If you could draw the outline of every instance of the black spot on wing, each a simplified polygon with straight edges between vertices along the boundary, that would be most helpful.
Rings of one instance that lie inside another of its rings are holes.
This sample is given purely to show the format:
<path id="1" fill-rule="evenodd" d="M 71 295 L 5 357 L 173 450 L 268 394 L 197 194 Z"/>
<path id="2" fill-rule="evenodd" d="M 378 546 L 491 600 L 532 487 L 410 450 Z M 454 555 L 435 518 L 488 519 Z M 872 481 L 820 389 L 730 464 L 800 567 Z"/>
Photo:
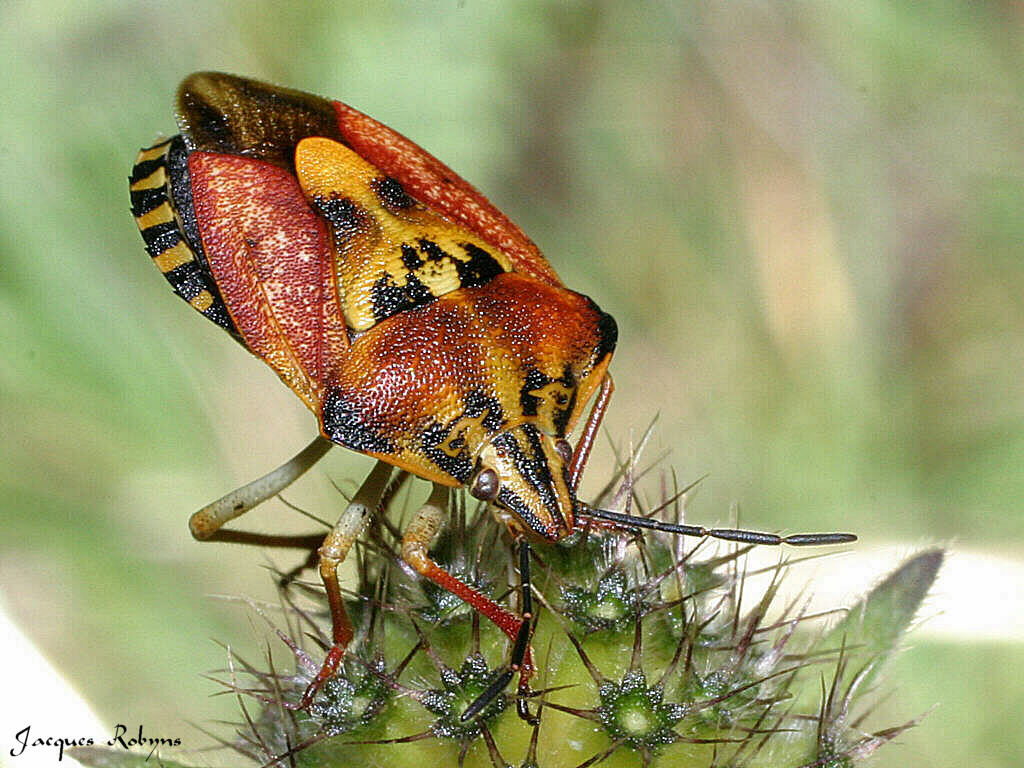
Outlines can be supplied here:
<path id="1" fill-rule="evenodd" d="M 331 223 L 336 244 L 341 245 L 347 240 L 369 229 L 370 219 L 368 212 L 348 197 L 326 197 L 317 195 L 313 197 L 312 203 L 315 209 Z"/>
<path id="2" fill-rule="evenodd" d="M 374 321 L 379 322 L 398 313 L 428 304 L 439 296 L 431 286 L 433 269 L 442 270 L 449 264 L 454 267 L 459 287 L 477 287 L 485 284 L 503 271 L 499 263 L 486 251 L 470 243 L 465 243 L 460 246 L 470 258 L 457 258 L 432 240 L 424 237 L 416 239 L 415 244 L 401 243 L 399 257 L 405 273 L 398 277 L 384 273 L 371 285 L 370 298 Z M 327 200 L 317 197 L 313 203 L 334 224 L 336 233 L 347 228 L 354 233 L 368 213 L 348 200 Z"/>
<path id="3" fill-rule="evenodd" d="M 403 265 L 408 271 L 414 271 L 422 267 L 424 263 L 418 252 L 413 246 L 403 243 L 401 246 L 401 257 Z"/>
<path id="4" fill-rule="evenodd" d="M 421 251 L 429 261 L 439 262 L 452 259 L 452 256 L 441 248 L 437 243 L 425 238 L 419 238 L 418 242 Z"/>
<path id="5" fill-rule="evenodd" d="M 468 261 L 456 260 L 456 265 L 461 287 L 474 287 L 484 285 L 498 275 L 504 272 L 501 266 L 493 256 L 483 249 L 471 243 L 463 243 L 462 247 L 470 258 Z"/>
<path id="6" fill-rule="evenodd" d="M 424 305 L 434 300 L 435 296 L 430 291 L 414 274 L 407 274 L 405 286 L 398 286 L 389 275 L 383 276 L 373 283 L 370 294 L 372 311 L 377 322 L 409 309 Z"/>
<path id="7" fill-rule="evenodd" d="M 383 207 L 390 212 L 395 213 L 414 207 L 415 202 L 406 192 L 400 182 L 393 178 L 385 176 L 373 179 L 370 183 L 371 188 L 379 199 Z"/>

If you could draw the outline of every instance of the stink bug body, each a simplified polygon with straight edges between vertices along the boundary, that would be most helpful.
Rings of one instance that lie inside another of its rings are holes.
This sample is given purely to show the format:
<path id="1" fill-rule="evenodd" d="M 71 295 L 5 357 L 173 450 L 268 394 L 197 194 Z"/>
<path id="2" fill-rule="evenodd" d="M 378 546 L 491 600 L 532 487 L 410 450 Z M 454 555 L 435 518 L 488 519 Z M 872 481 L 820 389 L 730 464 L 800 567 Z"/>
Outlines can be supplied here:
<path id="1" fill-rule="evenodd" d="M 298 706 L 308 706 L 320 685 L 335 671 L 353 635 L 336 574 L 397 467 L 434 483 L 434 490 L 404 531 L 401 555 L 417 572 L 459 596 L 495 623 L 512 640 L 511 663 L 464 715 L 473 717 L 519 673 L 523 689 L 531 671 L 530 636 L 529 538 L 558 542 L 578 529 L 581 520 L 767 544 L 819 544 L 853 540 L 846 534 L 788 536 L 664 524 L 586 507 L 576 497 L 576 487 L 613 388 L 607 369 L 617 339 L 615 321 L 588 298 L 566 288 L 533 243 L 475 189 L 422 149 L 385 126 L 342 103 L 217 72 L 188 76 L 179 89 L 176 115 L 181 134 L 141 151 L 130 179 L 132 209 L 151 257 L 179 295 L 268 364 L 317 416 L 321 436 L 283 467 L 195 513 L 189 523 L 196 539 L 310 545 L 309 537 L 266 537 L 223 529 L 222 525 L 281 490 L 337 443 L 380 460 L 318 549 L 320 572 L 331 606 L 334 646 Z M 518 543 L 522 586 L 518 613 L 512 613 L 434 564 L 428 551 L 447 506 L 448 488 L 460 486 L 489 503 Z M 595 402 L 575 448 L 566 440 L 591 400 Z"/>

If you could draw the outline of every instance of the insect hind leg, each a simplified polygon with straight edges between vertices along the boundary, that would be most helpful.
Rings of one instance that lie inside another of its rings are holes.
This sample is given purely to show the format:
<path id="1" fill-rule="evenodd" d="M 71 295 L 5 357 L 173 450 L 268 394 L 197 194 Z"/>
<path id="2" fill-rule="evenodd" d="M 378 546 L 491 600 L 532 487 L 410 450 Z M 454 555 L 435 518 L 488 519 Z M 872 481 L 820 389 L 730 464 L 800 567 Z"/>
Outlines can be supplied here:
<path id="1" fill-rule="evenodd" d="M 282 576 L 280 580 L 281 585 L 288 583 L 301 571 L 316 565 L 317 548 L 323 542 L 323 535 L 319 533 L 306 535 L 279 535 L 224 529 L 225 524 L 282 491 L 318 461 L 333 444 L 319 436 L 289 461 L 262 477 L 220 498 L 193 514 L 189 522 L 191 533 L 196 540 L 267 547 L 301 549 L 308 553 L 307 558 L 300 564 Z"/>
<path id="2" fill-rule="evenodd" d="M 298 454 L 287 462 L 269 473 L 231 492 L 194 513 L 189 520 L 190 531 L 196 540 L 211 540 L 240 543 L 267 543 L 265 539 L 287 539 L 291 537 L 263 537 L 259 534 L 249 534 L 242 532 L 221 530 L 226 523 L 238 517 L 282 491 L 314 465 L 334 444 L 319 435 Z"/>

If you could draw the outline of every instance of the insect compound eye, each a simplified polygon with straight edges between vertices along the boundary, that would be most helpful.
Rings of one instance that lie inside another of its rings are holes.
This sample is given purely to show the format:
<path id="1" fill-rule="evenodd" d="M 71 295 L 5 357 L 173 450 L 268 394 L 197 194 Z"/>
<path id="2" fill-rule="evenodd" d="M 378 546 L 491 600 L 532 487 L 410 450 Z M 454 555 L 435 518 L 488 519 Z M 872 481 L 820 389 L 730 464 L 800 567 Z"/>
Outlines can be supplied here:
<path id="1" fill-rule="evenodd" d="M 572 446 L 567 439 L 558 439 L 555 444 L 555 448 L 565 464 L 570 464 L 572 461 L 574 452 Z"/>
<path id="2" fill-rule="evenodd" d="M 492 501 L 497 497 L 500 485 L 499 477 L 493 469 L 487 468 L 483 468 L 475 477 L 469 491 L 472 496 L 480 500 L 487 501 Z"/>

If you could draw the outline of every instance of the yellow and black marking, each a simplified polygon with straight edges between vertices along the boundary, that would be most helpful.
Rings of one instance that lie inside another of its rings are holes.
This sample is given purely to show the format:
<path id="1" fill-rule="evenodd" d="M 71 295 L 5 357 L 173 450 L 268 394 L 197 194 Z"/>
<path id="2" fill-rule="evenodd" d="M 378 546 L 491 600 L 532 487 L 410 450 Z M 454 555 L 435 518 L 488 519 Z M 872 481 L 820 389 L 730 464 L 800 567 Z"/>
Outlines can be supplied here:
<path id="1" fill-rule="evenodd" d="M 302 140 L 296 150 L 295 166 L 300 185 L 314 209 L 329 222 L 333 238 L 337 282 L 346 324 L 354 331 L 365 331 L 391 316 L 424 305 L 454 290 L 484 285 L 499 274 L 513 270 L 509 258 L 483 240 L 413 199 L 396 179 L 382 175 L 380 171 L 343 144 L 321 136 Z"/>
<path id="2" fill-rule="evenodd" d="M 554 539 L 565 534 L 571 529 L 565 513 L 574 514 L 574 496 L 569 489 L 566 468 L 557 452 L 553 441 L 545 440 L 540 431 L 532 424 L 525 424 L 501 433 L 492 441 L 493 449 L 501 459 L 497 469 L 502 479 L 498 497 L 499 503 L 514 513 L 532 530 Z"/>
<path id="3" fill-rule="evenodd" d="M 400 261 L 392 261 L 384 266 L 384 274 L 373 283 L 371 290 L 371 303 L 374 319 L 378 322 L 400 312 L 423 305 L 456 289 L 482 286 L 504 271 L 496 260 L 486 251 L 471 243 L 460 243 L 447 251 L 428 238 L 420 238 L 413 243 L 401 243 L 400 248 Z"/>
<path id="4" fill-rule="evenodd" d="M 551 378 L 538 369 L 528 371 L 520 391 L 520 403 L 523 415 L 529 417 L 545 431 L 558 437 L 565 437 L 569 420 L 576 406 L 578 390 L 575 375 L 570 367 L 566 366 L 561 377 L 556 379 Z"/>
<path id="5" fill-rule="evenodd" d="M 463 483 L 468 481 L 474 470 L 479 447 L 506 425 L 506 417 L 498 400 L 475 390 L 470 390 L 464 397 L 464 409 L 461 415 L 447 424 L 436 422 L 424 429 L 419 436 L 420 448 L 424 456 L 445 473 Z"/>
<path id="6" fill-rule="evenodd" d="M 229 314 L 204 257 L 194 219 L 184 143 L 178 136 L 142 150 L 137 157 L 130 179 L 131 209 L 151 257 L 177 294 L 199 312 L 238 338 L 239 334 Z"/>

